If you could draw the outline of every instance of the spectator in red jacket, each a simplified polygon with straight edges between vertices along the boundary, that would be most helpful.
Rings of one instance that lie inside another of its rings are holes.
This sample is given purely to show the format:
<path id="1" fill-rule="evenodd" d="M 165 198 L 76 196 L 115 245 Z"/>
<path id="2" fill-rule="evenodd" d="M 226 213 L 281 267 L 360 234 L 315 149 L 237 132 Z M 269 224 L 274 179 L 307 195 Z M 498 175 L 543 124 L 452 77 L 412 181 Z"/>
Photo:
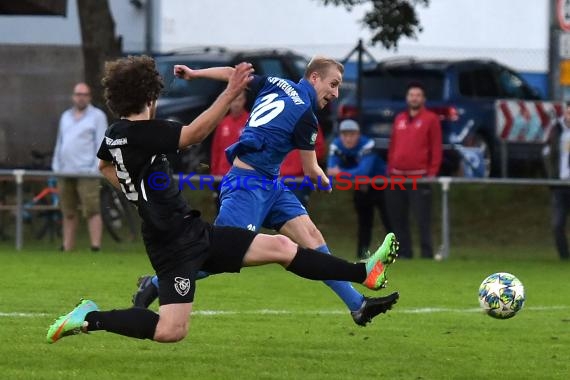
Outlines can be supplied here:
<path id="1" fill-rule="evenodd" d="M 436 176 L 440 168 L 442 157 L 442 136 L 441 127 L 438 116 L 425 108 L 425 93 L 423 85 L 419 83 L 413 83 L 408 86 L 406 97 L 408 109 L 397 115 L 394 121 L 388 154 L 388 174 L 393 175 L 420 175 L 428 178 Z M 394 231 L 400 242 L 399 256 L 405 258 L 413 258 L 409 216 L 411 207 L 419 228 L 422 258 L 433 258 L 433 251 L 431 233 L 431 213 L 432 193 L 430 184 L 418 184 L 417 189 L 413 190 L 411 186 L 406 186 L 405 190 L 397 189 L 387 191 L 388 212 Z"/>
<path id="2" fill-rule="evenodd" d="M 249 113 L 246 108 L 246 93 L 242 92 L 230 105 L 230 109 L 228 115 L 224 117 L 217 127 L 215 131 L 211 147 L 211 153 L 210 174 L 222 176 L 226 174 L 231 167 L 231 165 L 228 161 L 225 154 L 225 149 L 231 145 L 238 141 L 249 116 Z M 219 210 L 219 195 L 217 190 L 213 195 L 217 210 Z M 217 189 L 218 184 L 215 185 Z"/>
<path id="3" fill-rule="evenodd" d="M 280 171 L 280 176 L 291 176 L 300 177 L 304 176 L 300 154 L 297 149 L 290 152 L 286 157 L 281 166 Z M 317 136 L 315 143 L 315 150 L 318 162 L 322 165 L 324 165 L 326 152 L 325 151 L 325 139 L 321 127 L 318 125 Z M 289 187 L 305 208 L 308 206 L 311 190 L 309 186 L 301 186 L 299 189 L 299 183 L 295 184 L 291 184 Z"/>
<path id="4" fill-rule="evenodd" d="M 235 99 L 230 105 L 230 109 L 228 114 L 220 123 L 217 127 L 214 134 L 211 149 L 211 155 L 210 174 L 215 175 L 225 175 L 231 166 L 226 157 L 225 152 L 226 148 L 238 141 L 249 115 L 249 113 L 245 107 L 246 103 L 246 94 L 244 92 Z"/>

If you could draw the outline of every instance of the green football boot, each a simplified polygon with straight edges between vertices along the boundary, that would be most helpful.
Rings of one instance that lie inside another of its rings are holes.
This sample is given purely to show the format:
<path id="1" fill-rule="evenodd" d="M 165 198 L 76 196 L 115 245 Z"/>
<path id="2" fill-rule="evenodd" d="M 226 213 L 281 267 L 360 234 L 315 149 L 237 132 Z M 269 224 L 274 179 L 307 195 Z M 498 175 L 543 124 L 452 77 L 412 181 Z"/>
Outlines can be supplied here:
<path id="1" fill-rule="evenodd" d="M 85 320 L 86 315 L 90 312 L 99 310 L 98 306 L 91 300 L 81 300 L 73 310 L 67 314 L 59 317 L 49 328 L 47 334 L 47 339 L 48 343 L 53 343 L 65 336 L 80 334 L 88 324 Z"/>
<path id="2" fill-rule="evenodd" d="M 377 290 L 385 287 L 387 281 L 386 272 L 388 266 L 395 262 L 397 255 L 399 244 L 394 233 L 388 233 L 385 238 L 383 243 L 367 261 L 366 264 L 367 277 L 363 284 L 370 289 Z"/>

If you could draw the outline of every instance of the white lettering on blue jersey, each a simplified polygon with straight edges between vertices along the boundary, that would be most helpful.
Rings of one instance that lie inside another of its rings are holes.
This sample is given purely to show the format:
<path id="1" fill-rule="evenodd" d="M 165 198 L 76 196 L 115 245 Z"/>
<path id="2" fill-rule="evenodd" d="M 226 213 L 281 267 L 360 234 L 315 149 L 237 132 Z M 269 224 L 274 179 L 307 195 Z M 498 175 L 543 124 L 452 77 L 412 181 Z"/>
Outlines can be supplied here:
<path id="1" fill-rule="evenodd" d="M 286 81 L 280 78 L 274 77 L 268 77 L 268 81 L 283 90 L 293 101 L 295 105 L 301 105 L 306 103 L 300 98 L 300 97 L 296 90 Z"/>

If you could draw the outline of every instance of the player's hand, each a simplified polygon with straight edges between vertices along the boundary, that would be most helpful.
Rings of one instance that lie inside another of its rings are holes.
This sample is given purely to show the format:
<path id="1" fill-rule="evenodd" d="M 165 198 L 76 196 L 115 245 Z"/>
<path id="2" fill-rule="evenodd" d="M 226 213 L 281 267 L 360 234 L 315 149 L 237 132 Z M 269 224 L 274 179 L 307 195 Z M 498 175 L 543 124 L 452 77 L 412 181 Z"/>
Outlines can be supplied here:
<path id="1" fill-rule="evenodd" d="M 318 190 L 323 192 L 330 193 L 332 192 L 332 186 L 329 177 L 325 176 L 321 176 L 318 180 L 317 187 Z"/>
<path id="2" fill-rule="evenodd" d="M 236 65 L 234 70 L 229 79 L 226 91 L 232 96 L 236 97 L 245 90 L 249 83 L 253 79 L 252 75 L 254 71 L 253 67 L 251 63 L 243 62 L 237 65 Z"/>
<path id="3" fill-rule="evenodd" d="M 193 77 L 193 70 L 188 67 L 189 66 L 183 65 L 175 65 L 173 71 L 174 75 L 179 78 L 187 80 L 191 80 Z"/>

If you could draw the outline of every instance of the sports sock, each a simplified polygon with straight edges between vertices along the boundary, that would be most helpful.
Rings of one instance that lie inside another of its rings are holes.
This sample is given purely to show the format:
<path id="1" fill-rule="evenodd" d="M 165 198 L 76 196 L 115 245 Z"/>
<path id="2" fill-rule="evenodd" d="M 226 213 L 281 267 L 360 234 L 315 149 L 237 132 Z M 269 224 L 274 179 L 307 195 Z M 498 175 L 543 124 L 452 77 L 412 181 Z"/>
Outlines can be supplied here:
<path id="1" fill-rule="evenodd" d="M 135 307 L 128 309 L 105 311 L 94 311 L 87 314 L 84 320 L 88 322 L 87 331 L 103 330 L 125 336 L 141 339 L 153 339 L 156 328 L 159 318 L 159 314 L 144 308 Z"/>
<path id="2" fill-rule="evenodd" d="M 364 301 L 364 296 L 354 289 L 351 283 L 344 281 L 327 280 L 323 282 L 328 286 L 339 296 L 349 309 L 351 311 L 355 311 L 359 309 Z M 326 253 L 331 254 L 326 243 L 315 250 Z"/>
<path id="3" fill-rule="evenodd" d="M 291 272 L 308 279 L 315 280 L 336 279 L 361 283 L 365 281 L 367 274 L 364 263 L 351 263 L 339 258 L 314 250 L 299 247 L 295 256 L 289 265 L 286 269 Z"/>

